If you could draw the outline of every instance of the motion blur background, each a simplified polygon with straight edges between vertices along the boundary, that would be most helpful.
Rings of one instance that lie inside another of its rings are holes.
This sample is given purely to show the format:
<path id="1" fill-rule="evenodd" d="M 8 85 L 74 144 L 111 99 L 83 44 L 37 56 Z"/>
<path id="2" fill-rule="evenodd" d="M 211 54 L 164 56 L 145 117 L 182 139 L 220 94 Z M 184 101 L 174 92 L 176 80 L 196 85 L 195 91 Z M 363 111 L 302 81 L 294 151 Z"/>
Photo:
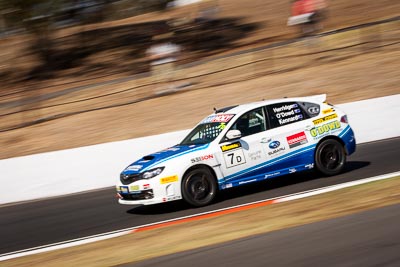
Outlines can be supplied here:
<path id="1" fill-rule="evenodd" d="M 286 26 L 291 13 L 293 1 L 256 0 L 249 1 L 229 0 L 190 1 L 174 0 L 0 0 L 0 147 L 0 159 L 125 139 L 191 128 L 203 117 L 212 112 L 212 108 L 277 97 L 327 93 L 329 102 L 340 103 L 399 93 L 400 68 L 398 63 L 400 27 L 399 18 L 400 2 L 396 0 L 333 0 L 327 1 L 322 22 L 313 32 L 305 34 L 299 26 Z M 146 52 L 158 40 L 157 35 L 181 47 L 175 56 L 174 66 L 168 69 L 167 78 L 163 80 L 154 76 L 165 74 L 152 71 L 151 60 Z"/>

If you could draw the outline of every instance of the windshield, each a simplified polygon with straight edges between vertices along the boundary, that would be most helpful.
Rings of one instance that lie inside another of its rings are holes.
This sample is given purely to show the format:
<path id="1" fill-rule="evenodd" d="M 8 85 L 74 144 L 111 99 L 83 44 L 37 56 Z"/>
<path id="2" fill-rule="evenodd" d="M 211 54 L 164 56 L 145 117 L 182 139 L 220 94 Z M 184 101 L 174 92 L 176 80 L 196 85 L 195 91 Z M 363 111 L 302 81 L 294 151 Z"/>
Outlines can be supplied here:
<path id="1" fill-rule="evenodd" d="M 200 124 L 191 131 L 184 139 L 180 144 L 181 145 L 187 145 L 206 144 L 212 142 L 222 131 L 226 126 L 226 122 L 213 122 L 211 123 L 206 123 Z"/>

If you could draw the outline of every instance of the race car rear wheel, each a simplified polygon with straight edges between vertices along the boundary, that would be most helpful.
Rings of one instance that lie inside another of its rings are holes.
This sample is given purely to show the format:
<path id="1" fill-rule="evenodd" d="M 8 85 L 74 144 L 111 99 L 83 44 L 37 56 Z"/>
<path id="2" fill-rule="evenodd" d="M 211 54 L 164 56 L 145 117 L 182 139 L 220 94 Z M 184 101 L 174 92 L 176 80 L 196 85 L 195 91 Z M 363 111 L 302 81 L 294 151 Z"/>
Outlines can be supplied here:
<path id="1" fill-rule="evenodd" d="M 214 176 L 208 168 L 204 167 L 200 167 L 191 170 L 185 175 L 182 184 L 182 191 L 183 199 L 189 204 L 197 207 L 204 206 L 212 202 L 217 192 L 217 184 Z"/>
<path id="2" fill-rule="evenodd" d="M 320 172 L 325 175 L 330 176 L 338 174 L 343 170 L 346 160 L 346 155 L 345 150 L 342 144 L 338 141 L 334 139 L 326 139 L 319 144 L 316 151 L 315 156 L 315 163 L 316 169 Z"/>

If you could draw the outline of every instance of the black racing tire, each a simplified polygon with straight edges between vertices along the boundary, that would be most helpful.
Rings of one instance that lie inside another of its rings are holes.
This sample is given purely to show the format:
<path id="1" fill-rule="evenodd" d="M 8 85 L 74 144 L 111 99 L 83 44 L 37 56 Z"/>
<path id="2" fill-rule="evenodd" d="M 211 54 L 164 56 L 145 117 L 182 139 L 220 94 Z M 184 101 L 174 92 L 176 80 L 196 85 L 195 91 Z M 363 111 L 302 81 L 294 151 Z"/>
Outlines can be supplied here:
<path id="1" fill-rule="evenodd" d="M 210 204 L 214 199 L 216 195 L 217 191 L 217 183 L 215 177 L 207 167 L 199 167 L 189 171 L 184 177 L 182 183 L 182 195 L 184 200 L 188 203 L 193 206 L 198 207 L 204 206 Z"/>
<path id="2" fill-rule="evenodd" d="M 346 161 L 346 153 L 344 148 L 342 144 L 338 141 L 334 139 L 326 139 L 319 144 L 316 150 L 315 155 L 315 166 L 318 171 L 324 175 L 329 176 L 337 175 L 343 171 Z"/>

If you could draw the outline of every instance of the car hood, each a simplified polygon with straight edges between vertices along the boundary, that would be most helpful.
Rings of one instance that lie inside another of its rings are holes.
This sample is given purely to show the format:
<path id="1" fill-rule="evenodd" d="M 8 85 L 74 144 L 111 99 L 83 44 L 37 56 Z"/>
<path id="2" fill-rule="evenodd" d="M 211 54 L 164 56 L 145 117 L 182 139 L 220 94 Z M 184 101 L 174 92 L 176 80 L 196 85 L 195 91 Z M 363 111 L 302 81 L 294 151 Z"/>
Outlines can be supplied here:
<path id="1" fill-rule="evenodd" d="M 164 162 L 174 158 L 183 156 L 196 151 L 202 150 L 208 147 L 210 144 L 203 144 L 199 145 L 176 145 L 172 147 L 150 154 L 134 162 L 127 167 L 122 173 L 125 174 L 129 174 L 140 173 L 150 169 L 154 167 L 159 166 Z"/>

